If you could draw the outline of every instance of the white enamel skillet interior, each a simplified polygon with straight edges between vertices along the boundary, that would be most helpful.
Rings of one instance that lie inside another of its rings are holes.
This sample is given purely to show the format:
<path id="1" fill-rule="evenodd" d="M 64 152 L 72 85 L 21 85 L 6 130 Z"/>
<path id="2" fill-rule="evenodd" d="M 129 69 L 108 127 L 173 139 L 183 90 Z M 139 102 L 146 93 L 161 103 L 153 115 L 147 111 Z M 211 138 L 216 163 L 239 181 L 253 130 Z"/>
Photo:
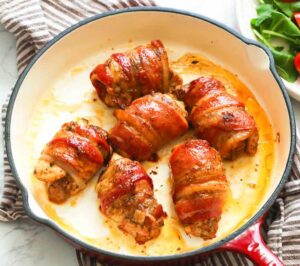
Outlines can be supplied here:
<path id="1" fill-rule="evenodd" d="M 6 122 L 5 138 L 9 161 L 15 177 L 22 190 L 25 209 L 30 217 L 52 228 L 80 247 L 95 253 L 123 260 L 129 260 L 149 262 L 172 260 L 189 257 L 214 250 L 239 235 L 262 216 L 273 203 L 284 184 L 291 169 L 292 159 L 295 143 L 295 121 L 290 101 L 283 84 L 275 70 L 273 58 L 268 50 L 259 43 L 246 39 L 234 31 L 219 23 L 197 14 L 178 10 L 163 8 L 147 8 L 143 7 L 105 13 L 82 21 L 61 33 L 46 45 L 33 59 L 21 75 L 14 88 L 9 104 Z M 35 104 L 52 82 L 68 67 L 106 47 L 116 47 L 132 38 L 141 44 L 147 43 L 153 39 L 162 39 L 166 47 L 171 47 L 176 53 L 172 56 L 178 57 L 187 52 L 193 52 L 203 55 L 234 73 L 251 89 L 256 98 L 267 114 L 275 132 L 280 132 L 280 141 L 269 188 L 263 199 L 258 211 L 253 214 L 252 218 L 239 228 L 228 236 L 213 244 L 193 251 L 177 255 L 144 257 L 138 256 L 124 255 L 98 248 L 78 238 L 55 224 L 42 210 L 33 195 L 31 188 L 31 179 L 25 174 L 27 153 L 24 143 L 28 124 L 35 109 Z"/>

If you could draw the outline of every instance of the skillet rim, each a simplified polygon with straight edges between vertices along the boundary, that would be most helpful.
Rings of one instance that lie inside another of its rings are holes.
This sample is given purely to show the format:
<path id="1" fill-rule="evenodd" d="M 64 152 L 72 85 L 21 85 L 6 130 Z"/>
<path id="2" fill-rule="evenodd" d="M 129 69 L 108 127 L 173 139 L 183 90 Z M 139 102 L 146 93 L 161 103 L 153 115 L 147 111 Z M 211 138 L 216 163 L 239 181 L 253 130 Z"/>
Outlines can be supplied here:
<path id="1" fill-rule="evenodd" d="M 283 83 L 276 71 L 274 60 L 272 54 L 265 46 L 258 42 L 247 38 L 224 24 L 216 21 L 215 20 L 196 13 L 177 9 L 162 7 L 134 7 L 124 9 L 105 12 L 85 19 L 64 30 L 43 46 L 26 67 L 19 77 L 13 89 L 9 102 L 7 110 L 5 128 L 5 145 L 10 166 L 13 174 L 22 192 L 24 207 L 26 212 L 30 218 L 51 228 L 63 236 L 86 250 L 106 256 L 124 261 L 156 262 L 169 261 L 188 258 L 212 251 L 220 247 L 225 243 L 230 241 L 245 231 L 259 219 L 271 206 L 276 199 L 278 195 L 285 183 L 291 170 L 296 141 L 296 130 L 295 119 L 291 102 L 287 92 Z M 210 245 L 186 253 L 158 256 L 148 256 L 126 255 L 115 252 L 104 250 L 91 245 L 75 237 L 70 233 L 61 229 L 51 220 L 42 218 L 33 213 L 29 205 L 28 197 L 28 193 L 19 176 L 14 161 L 11 146 L 10 130 L 11 122 L 11 118 L 15 101 L 22 83 L 32 67 L 39 58 L 53 45 L 71 32 L 93 21 L 104 18 L 125 13 L 134 13 L 137 12 L 157 12 L 177 14 L 195 18 L 209 23 L 226 31 L 247 45 L 253 45 L 259 47 L 267 54 L 270 63 L 269 68 L 282 93 L 288 111 L 290 126 L 290 143 L 288 160 L 283 174 L 279 183 L 265 204 L 258 210 L 254 216 L 241 227 L 222 239 Z"/>

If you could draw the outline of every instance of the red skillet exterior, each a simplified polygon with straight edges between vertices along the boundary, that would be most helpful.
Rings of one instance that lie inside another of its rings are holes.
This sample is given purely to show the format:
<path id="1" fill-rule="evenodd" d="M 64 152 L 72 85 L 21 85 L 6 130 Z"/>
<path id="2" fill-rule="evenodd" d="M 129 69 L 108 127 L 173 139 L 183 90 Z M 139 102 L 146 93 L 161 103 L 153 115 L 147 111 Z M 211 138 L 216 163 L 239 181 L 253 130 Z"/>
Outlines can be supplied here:
<path id="1" fill-rule="evenodd" d="M 223 251 L 232 251 L 241 253 L 245 255 L 253 262 L 258 265 L 263 266 L 284 266 L 281 260 L 275 255 L 272 252 L 265 243 L 261 234 L 261 227 L 263 223 L 264 219 L 267 214 L 265 214 L 253 225 L 248 229 L 234 239 L 220 247 L 218 250 Z"/>

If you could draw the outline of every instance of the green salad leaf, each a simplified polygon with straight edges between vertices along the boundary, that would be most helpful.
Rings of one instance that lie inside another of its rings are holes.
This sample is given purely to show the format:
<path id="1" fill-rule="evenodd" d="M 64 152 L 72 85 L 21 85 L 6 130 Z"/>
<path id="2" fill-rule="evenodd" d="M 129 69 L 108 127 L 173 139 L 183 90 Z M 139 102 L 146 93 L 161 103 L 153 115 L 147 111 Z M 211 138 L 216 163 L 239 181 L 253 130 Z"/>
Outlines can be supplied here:
<path id="1" fill-rule="evenodd" d="M 278 9 L 290 18 L 292 17 L 293 13 L 300 10 L 300 3 L 299 1 L 287 3 L 281 1 L 275 0 L 270 2 L 273 2 L 275 6 L 276 5 Z"/>
<path id="2" fill-rule="evenodd" d="M 278 48 L 277 46 L 273 48 L 271 44 L 260 33 L 255 30 L 253 30 L 254 33 L 258 40 L 268 47 L 269 47 L 273 55 L 276 66 L 276 68 L 280 76 L 286 80 L 290 82 L 295 82 L 297 79 L 299 74 L 298 73 L 294 66 L 294 56 L 290 54 L 283 51 L 283 47 Z"/>
<path id="3" fill-rule="evenodd" d="M 261 0 L 259 1 L 261 5 L 265 4 L 269 4 L 274 7 L 278 11 L 283 13 L 290 18 L 292 17 L 293 13 L 300 10 L 300 1 L 290 2 L 285 2 L 281 0 Z"/>
<path id="4" fill-rule="evenodd" d="M 299 75 L 299 74 L 294 65 L 294 58 L 297 53 L 300 52 L 300 29 L 291 19 L 293 12 L 300 11 L 300 2 L 286 3 L 276 0 L 260 0 L 260 4 L 257 8 L 257 18 L 251 19 L 251 27 L 257 39 L 269 48 L 273 54 L 277 70 L 281 77 L 290 82 L 295 82 Z M 280 42 L 281 46 L 278 46 L 278 42 Z"/>

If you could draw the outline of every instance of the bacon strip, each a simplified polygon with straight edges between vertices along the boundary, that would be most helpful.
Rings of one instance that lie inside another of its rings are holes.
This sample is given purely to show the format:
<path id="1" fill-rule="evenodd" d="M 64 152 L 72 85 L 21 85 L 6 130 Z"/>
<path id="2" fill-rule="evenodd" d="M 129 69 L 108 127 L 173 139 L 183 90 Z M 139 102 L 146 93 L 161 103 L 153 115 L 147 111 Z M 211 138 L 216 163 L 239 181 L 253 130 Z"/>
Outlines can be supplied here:
<path id="1" fill-rule="evenodd" d="M 181 78 L 175 74 L 170 68 L 166 51 L 161 41 L 157 40 L 153 40 L 150 44 L 139 46 L 132 50 L 124 53 L 118 53 L 112 54 L 110 58 L 103 64 L 99 64 L 90 74 L 90 78 L 101 100 L 107 105 L 111 107 L 119 107 L 124 108 L 129 105 L 133 100 L 145 95 L 155 92 L 160 92 L 164 93 L 168 92 L 175 87 L 182 84 Z"/>
<path id="2" fill-rule="evenodd" d="M 114 186 L 108 191 L 107 190 L 105 194 L 101 199 L 101 209 L 103 213 L 107 213 L 106 212 L 109 206 L 110 205 L 116 200 L 121 197 L 129 193 L 134 189 L 135 183 L 141 180 L 146 180 L 153 189 L 153 184 L 151 179 L 145 171 L 139 166 L 139 169 L 136 170 L 132 169 L 132 172 L 136 171 L 137 172 L 132 175 L 131 173 L 126 172 L 121 174 L 115 178 L 114 182 Z"/>
<path id="3" fill-rule="evenodd" d="M 138 244 L 144 244 L 145 242 L 157 237 L 160 233 L 160 230 L 163 225 L 163 221 L 166 216 L 161 205 L 157 203 L 156 199 L 154 197 L 152 180 L 140 164 L 140 163 L 126 158 L 118 157 L 115 155 L 110 162 L 107 170 L 103 173 L 98 182 L 96 189 L 100 203 L 100 209 L 103 214 L 115 221 L 123 232 L 133 236 Z"/>
<path id="4" fill-rule="evenodd" d="M 78 122 L 73 122 L 65 123 L 61 129 L 47 145 L 43 151 L 35 169 L 35 177 L 46 183 L 49 200 L 56 203 L 63 203 L 71 196 L 76 194 L 85 188 L 87 183 L 96 173 L 107 160 L 110 155 L 110 147 L 107 141 L 107 133 L 97 126 L 89 125 L 87 120 L 82 119 Z"/>
<path id="5" fill-rule="evenodd" d="M 220 152 L 222 158 L 227 159 L 235 159 L 240 153 L 244 151 L 250 155 L 256 154 L 258 139 L 258 132 L 256 124 L 253 118 L 245 109 L 245 105 L 235 97 L 227 92 L 225 88 L 221 82 L 211 77 L 200 77 L 182 88 L 179 95 L 184 95 L 184 102 L 190 110 L 189 120 L 195 129 L 198 137 L 202 139 L 206 139 L 210 144 Z"/>
<path id="6" fill-rule="evenodd" d="M 175 210 L 179 219 L 183 225 L 186 232 L 195 236 L 201 237 L 205 239 L 215 238 L 225 201 L 228 187 L 221 159 L 217 151 L 209 146 L 208 142 L 204 140 L 189 140 L 178 146 L 175 147 L 170 158 L 170 165 L 174 182 L 173 189 L 173 199 L 175 206 Z"/>
<path id="7" fill-rule="evenodd" d="M 102 164 L 104 160 L 102 154 L 97 147 L 91 144 L 90 141 L 84 138 L 76 136 L 71 136 L 69 137 L 55 138 L 47 145 L 66 145 L 70 147 L 75 148 L 79 153 L 84 155 L 88 157 L 91 160 L 97 163 Z"/>
<path id="8" fill-rule="evenodd" d="M 169 142 L 184 134 L 188 129 L 188 124 L 185 118 L 185 110 L 178 105 L 174 99 L 167 95 L 156 93 L 157 94 L 145 96 L 136 100 L 128 107 L 124 110 L 116 110 L 114 113 L 119 122 L 110 132 L 109 138 L 112 145 L 119 153 L 126 157 L 138 160 L 147 160 L 151 159 L 160 147 Z"/>

